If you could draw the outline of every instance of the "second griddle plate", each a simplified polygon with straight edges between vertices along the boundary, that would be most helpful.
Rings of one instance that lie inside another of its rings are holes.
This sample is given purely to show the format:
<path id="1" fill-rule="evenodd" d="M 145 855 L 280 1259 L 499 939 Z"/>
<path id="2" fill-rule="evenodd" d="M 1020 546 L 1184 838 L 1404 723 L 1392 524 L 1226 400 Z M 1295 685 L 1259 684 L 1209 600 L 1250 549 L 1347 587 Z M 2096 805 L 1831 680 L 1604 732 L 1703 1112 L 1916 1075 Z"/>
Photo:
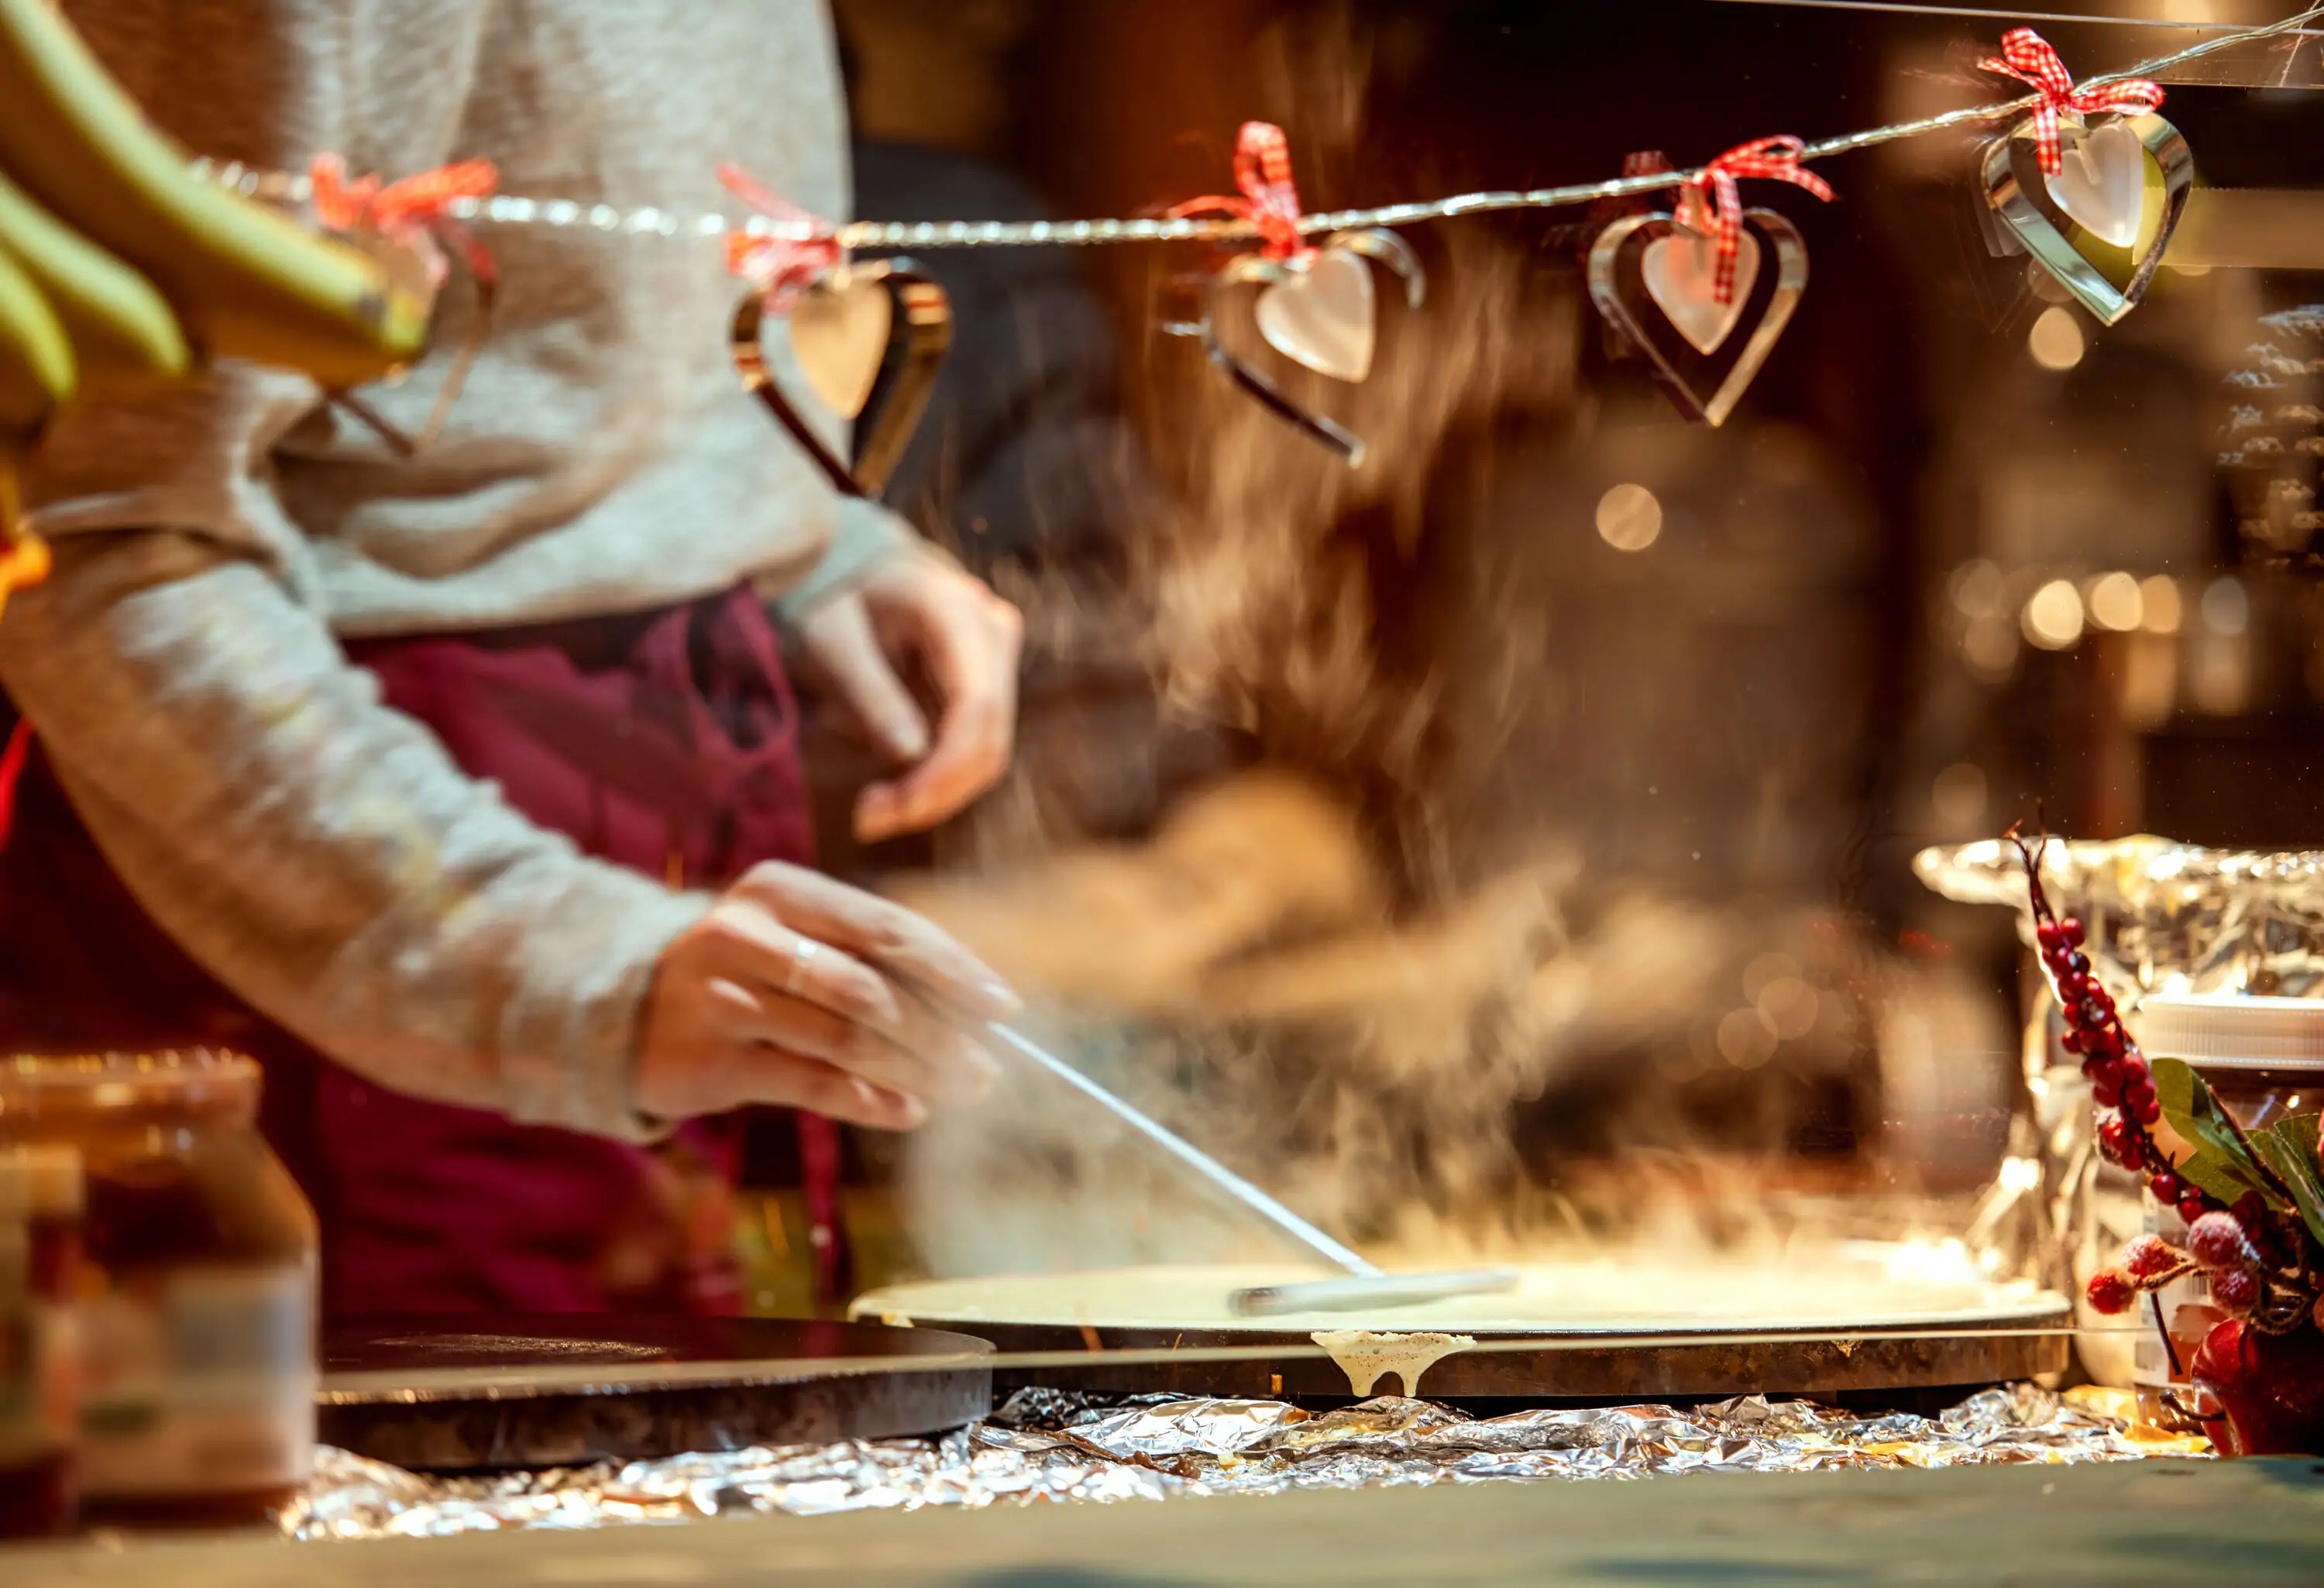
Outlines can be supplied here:
<path id="1" fill-rule="evenodd" d="M 481 1315 L 342 1319 L 325 1325 L 318 1431 L 323 1442 L 413 1470 L 459 1471 L 650 1459 L 691 1452 L 940 1432 L 982 1418 L 991 1410 L 991 1371 L 962 1361 L 991 1353 L 984 1339 L 928 1329 L 820 1321 L 666 1316 Z"/>

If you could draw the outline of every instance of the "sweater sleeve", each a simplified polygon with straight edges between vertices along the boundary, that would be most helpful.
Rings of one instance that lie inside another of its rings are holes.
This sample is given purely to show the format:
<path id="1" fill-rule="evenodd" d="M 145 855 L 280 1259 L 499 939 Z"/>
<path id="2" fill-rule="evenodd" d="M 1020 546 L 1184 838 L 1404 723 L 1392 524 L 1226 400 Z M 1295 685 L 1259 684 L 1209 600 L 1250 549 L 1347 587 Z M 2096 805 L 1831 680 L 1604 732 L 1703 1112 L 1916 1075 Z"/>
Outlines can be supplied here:
<path id="1" fill-rule="evenodd" d="M 632 1138 L 649 1133 L 631 1101 L 641 1011 L 659 953 L 707 903 L 582 855 L 461 771 L 427 728 L 382 704 L 373 678 L 351 664 L 326 625 L 315 545 L 283 505 L 276 469 L 277 451 L 319 419 L 319 392 L 298 376 L 223 365 L 200 384 L 149 402 L 74 412 L 52 430 L 28 485 L 58 560 L 48 584 L 13 599 L 0 632 L 0 673 L 99 846 L 142 905 L 197 961 L 260 1011 L 341 1063 L 392 1089 L 538 1122 Z M 409 169 L 448 153 L 456 137 L 482 16 L 478 0 L 418 0 L 429 51 L 391 54 L 395 82 L 370 80 L 383 52 L 364 48 L 366 5 L 297 0 L 263 7 L 225 0 L 78 0 L 70 12 L 97 50 L 172 132 L 218 155 L 276 162 L 292 149 L 343 148 L 364 168 Z M 388 103 L 401 121 L 374 148 Z"/>
<path id="2" fill-rule="evenodd" d="M 930 549 L 905 521 L 879 504 L 861 499 L 842 498 L 837 505 L 834 535 L 826 550 L 803 578 L 788 586 L 775 586 L 771 606 L 779 623 L 793 629 L 825 601 L 850 588 L 884 559 L 909 549 Z"/>
<path id="3" fill-rule="evenodd" d="M 0 674 L 40 734 L 69 793 L 105 854 L 145 909 L 204 966 L 266 1014 L 343 1064 L 392 1089 L 546 1124 L 636 1139 L 650 1133 L 630 1097 L 640 1013 L 658 954 L 707 903 L 581 855 L 460 772 L 426 728 L 380 703 L 375 684 L 263 566 L 197 536 L 156 531 L 66 538 L 50 582 L 14 601 L 0 632 Z"/>

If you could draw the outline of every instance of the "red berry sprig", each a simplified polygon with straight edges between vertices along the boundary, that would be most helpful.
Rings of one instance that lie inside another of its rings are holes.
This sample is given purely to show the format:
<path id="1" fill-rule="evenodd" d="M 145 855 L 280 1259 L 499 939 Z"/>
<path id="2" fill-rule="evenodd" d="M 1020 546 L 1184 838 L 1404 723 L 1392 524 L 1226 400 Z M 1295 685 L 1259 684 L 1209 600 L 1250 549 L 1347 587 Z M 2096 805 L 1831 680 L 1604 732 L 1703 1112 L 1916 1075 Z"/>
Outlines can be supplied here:
<path id="1" fill-rule="evenodd" d="M 2246 1223 L 2232 1212 L 2208 1212 L 2194 1222 L 2189 1233 L 2188 1250 L 2181 1251 L 2151 1233 L 2136 1237 L 2126 1245 L 2119 1268 L 2099 1270 L 2089 1282 L 2085 1294 L 2094 1310 L 2111 1316 L 2129 1310 L 2140 1294 L 2162 1288 L 2190 1273 L 2201 1269 L 2208 1279 L 2210 1298 L 2220 1309 L 2237 1319 L 2249 1318 L 2266 1297 L 2265 1260 L 2248 1233 Z"/>
<path id="2" fill-rule="evenodd" d="M 2099 1151 L 2110 1163 L 2146 1177 L 2147 1187 L 2162 1205 L 2175 1207 L 2190 1224 L 2221 1205 L 2176 1175 L 2151 1132 L 2162 1115 L 2151 1066 L 2123 1025 L 2114 1000 L 2095 974 L 2084 948 L 2085 929 L 2079 919 L 2056 917 L 2043 891 L 2038 863 L 2047 837 L 2030 848 L 2015 826 L 2007 836 L 2024 860 L 2042 964 L 2063 1016 L 2065 1050 L 2080 1055 L 2082 1072 L 2091 1081 L 2093 1100 L 2101 1111 L 2096 1122 Z"/>
<path id="3" fill-rule="evenodd" d="M 2014 826 L 2007 835 L 2024 863 L 2042 964 L 2064 1017 L 2066 1050 L 2079 1054 L 2098 1110 L 2095 1133 L 2106 1159 L 2145 1177 L 2146 1187 L 2163 1205 L 2174 1207 L 2190 1226 L 2189 1250 L 2182 1251 L 2153 1235 L 2140 1236 L 2126 1245 L 2119 1268 L 2099 1270 L 2088 1283 L 2085 1295 L 2092 1309 L 2107 1316 L 2128 1311 L 2144 1293 L 2160 1290 L 2185 1275 L 2202 1271 L 2216 1306 L 2270 1334 L 2282 1333 L 2310 1323 L 2324 1330 L 2324 1272 L 2272 1222 L 2264 1196 L 2247 1191 L 2231 1209 L 2178 1175 L 2152 1133 L 2162 1114 L 2151 1066 L 2127 1032 L 2112 999 L 2092 971 L 2080 921 L 2056 917 L 2043 889 L 2038 864 L 2047 838 L 2030 848 Z"/>

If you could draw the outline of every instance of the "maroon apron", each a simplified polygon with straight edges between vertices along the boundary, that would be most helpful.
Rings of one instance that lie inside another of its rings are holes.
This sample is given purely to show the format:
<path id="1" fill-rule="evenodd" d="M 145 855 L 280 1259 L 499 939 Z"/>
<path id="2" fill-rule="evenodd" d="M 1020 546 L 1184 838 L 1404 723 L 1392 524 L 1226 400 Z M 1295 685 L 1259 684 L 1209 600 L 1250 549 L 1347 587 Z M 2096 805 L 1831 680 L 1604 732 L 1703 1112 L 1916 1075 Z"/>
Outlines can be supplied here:
<path id="1" fill-rule="evenodd" d="M 13 828 L 0 852 L 0 1043 L 17 1050 L 147 1048 L 208 1042 L 252 1053 L 266 1068 L 265 1131 L 315 1205 L 323 1228 L 325 1312 L 736 1310 L 739 1300 L 730 1195 L 740 1147 L 737 1120 L 696 1121 L 652 1149 L 401 1096 L 324 1058 L 212 980 L 144 915 L 79 825 L 37 744 L 18 732 Z M 591 854 L 681 886 L 717 888 L 762 860 L 809 861 L 812 840 L 795 704 L 762 605 L 742 589 L 669 610 L 479 634 L 355 642 L 349 656 L 379 678 L 386 703 L 430 726 L 465 772 L 494 782 L 512 808 Z M 821 1294 L 830 1298 L 844 1281 L 836 1209 L 837 1135 L 830 1122 L 802 1114 L 798 1119 Z"/>

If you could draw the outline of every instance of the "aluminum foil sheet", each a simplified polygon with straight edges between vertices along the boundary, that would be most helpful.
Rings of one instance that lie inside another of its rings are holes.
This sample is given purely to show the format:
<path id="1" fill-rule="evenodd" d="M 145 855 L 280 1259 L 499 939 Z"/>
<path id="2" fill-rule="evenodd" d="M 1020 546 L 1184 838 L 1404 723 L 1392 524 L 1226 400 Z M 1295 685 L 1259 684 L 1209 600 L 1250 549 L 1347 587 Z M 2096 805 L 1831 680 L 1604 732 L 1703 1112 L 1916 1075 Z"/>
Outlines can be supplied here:
<path id="1" fill-rule="evenodd" d="M 2101 978 L 2118 1000 L 2132 1007 L 2147 992 L 2236 992 L 2324 999 L 2324 852 L 2268 854 L 2209 849 L 2143 836 L 2107 843 L 2052 841 L 2043 857 L 2043 883 L 2059 912 L 2080 915 L 2089 930 L 2087 949 Z M 2008 905 L 2018 913 L 2021 933 L 2030 942 L 2030 915 L 2022 863 L 2014 847 L 1997 839 L 1957 847 L 1927 849 L 1915 857 L 1914 871 L 1925 885 L 1956 901 Z"/>
<path id="2" fill-rule="evenodd" d="M 1809 1472 L 1837 1469 L 2098 1462 L 2204 1452 L 2200 1440 L 2158 1443 L 2132 1437 L 2118 1398 L 2057 1394 L 2024 1384 L 1984 1390 L 1933 1419 L 1902 1413 L 1869 1416 L 1753 1395 L 1686 1411 L 1662 1405 L 1527 1410 L 1480 1420 L 1428 1401 L 1388 1396 L 1316 1415 L 1283 1402 L 1151 1397 L 1103 1400 L 1056 1390 L 1020 1390 L 991 1421 L 941 1437 L 754 1449 L 486 1478 L 431 1479 L 337 1451 L 323 1451 L 309 1491 L 281 1517 L 283 1531 L 300 1539 L 443 1535 L 479 1529 L 586 1527 L 772 1512 L 807 1516 L 840 1511 L 1112 1500 L 1514 1480 L 1645 1478 L 1706 1471 Z"/>

